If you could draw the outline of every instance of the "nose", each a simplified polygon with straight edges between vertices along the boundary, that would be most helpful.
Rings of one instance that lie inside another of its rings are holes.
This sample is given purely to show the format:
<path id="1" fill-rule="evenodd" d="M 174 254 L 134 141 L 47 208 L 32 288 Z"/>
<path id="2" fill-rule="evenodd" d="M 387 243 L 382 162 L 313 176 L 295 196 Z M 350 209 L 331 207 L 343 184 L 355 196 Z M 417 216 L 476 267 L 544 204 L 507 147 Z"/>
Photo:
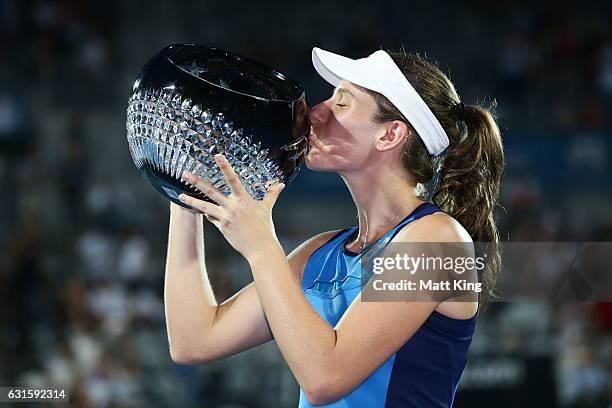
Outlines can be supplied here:
<path id="1" fill-rule="evenodd" d="M 324 101 L 318 104 L 311 108 L 310 113 L 310 122 L 311 126 L 315 126 L 324 123 L 327 119 L 331 111 Z"/>

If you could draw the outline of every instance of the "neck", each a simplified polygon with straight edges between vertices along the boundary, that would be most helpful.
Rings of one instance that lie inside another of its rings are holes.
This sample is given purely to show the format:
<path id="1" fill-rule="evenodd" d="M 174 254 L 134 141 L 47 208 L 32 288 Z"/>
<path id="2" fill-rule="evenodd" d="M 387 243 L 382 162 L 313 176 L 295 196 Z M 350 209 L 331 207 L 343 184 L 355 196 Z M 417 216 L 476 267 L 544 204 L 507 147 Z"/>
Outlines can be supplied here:
<path id="1" fill-rule="evenodd" d="M 340 175 L 346 183 L 357 208 L 359 224 L 359 230 L 357 241 L 363 243 L 369 243 L 375 241 L 385 234 L 423 202 L 416 195 L 415 188 L 416 184 L 403 172 L 399 172 L 395 169 L 378 169 L 368 170 L 361 169 L 358 174 L 352 173 L 344 173 Z"/>

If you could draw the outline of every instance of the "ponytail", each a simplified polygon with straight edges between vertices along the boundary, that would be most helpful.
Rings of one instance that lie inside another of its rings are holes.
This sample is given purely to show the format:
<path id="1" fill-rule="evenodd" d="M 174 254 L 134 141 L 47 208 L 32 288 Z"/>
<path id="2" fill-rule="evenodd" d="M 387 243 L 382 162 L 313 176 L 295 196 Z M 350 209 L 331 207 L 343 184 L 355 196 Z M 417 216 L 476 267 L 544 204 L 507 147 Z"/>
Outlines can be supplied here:
<path id="1" fill-rule="evenodd" d="M 500 130 L 490 110 L 477 106 L 465 105 L 464 119 L 465 131 L 459 142 L 450 149 L 440 171 L 440 183 L 433 195 L 434 202 L 461 223 L 470 234 L 474 242 L 482 242 L 489 259 L 480 278 L 484 289 L 481 293 L 481 302 L 486 303 L 495 297 L 494 290 L 498 272 L 501 268 L 501 261 L 498 230 L 494 221 L 493 212 L 498 203 L 500 184 L 504 163 L 504 155 Z"/>
<path id="2" fill-rule="evenodd" d="M 436 157 L 431 156 L 416 131 L 389 100 L 377 92 L 367 91 L 373 96 L 378 108 L 372 120 L 380 122 L 402 120 L 407 124 L 412 136 L 408 138 L 403 151 L 402 163 L 417 183 L 417 192 L 421 199 L 433 202 L 444 211 L 460 222 L 470 235 L 473 241 L 482 243 L 487 254 L 487 262 L 480 276 L 482 287 L 480 303 L 484 305 L 495 298 L 494 289 L 501 266 L 499 235 L 494 219 L 493 212 L 498 203 L 501 176 L 504 165 L 504 156 L 500 131 L 492 112 L 495 102 L 488 109 L 475 105 L 466 105 L 462 103 L 452 82 L 435 64 L 417 54 L 389 52 L 390 56 L 439 121 L 449 138 L 449 146 L 443 155 Z"/>

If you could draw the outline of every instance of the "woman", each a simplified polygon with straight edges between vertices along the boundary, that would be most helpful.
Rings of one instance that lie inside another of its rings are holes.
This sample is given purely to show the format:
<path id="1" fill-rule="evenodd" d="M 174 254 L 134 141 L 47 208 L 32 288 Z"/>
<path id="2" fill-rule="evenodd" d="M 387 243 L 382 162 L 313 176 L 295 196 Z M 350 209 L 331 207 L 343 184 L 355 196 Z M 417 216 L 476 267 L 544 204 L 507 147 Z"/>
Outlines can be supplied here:
<path id="1" fill-rule="evenodd" d="M 492 213 L 497 201 L 503 160 L 500 132 L 490 112 L 478 106 L 463 105 L 452 83 L 435 65 L 416 55 L 378 51 L 364 59 L 353 60 L 315 48 L 312 61 L 323 78 L 337 87 L 331 98 L 315 106 L 311 112 L 311 130 L 306 165 L 313 170 L 338 172 L 347 185 L 357 208 L 359 225 L 339 231 L 328 231 L 307 240 L 286 257 L 276 237 L 270 212 L 284 185 L 274 185 L 262 201 L 252 200 L 223 156 L 215 157 L 232 191 L 227 197 L 206 182 L 188 173 L 183 178 L 214 200 L 218 205 L 185 196 L 181 198 L 215 225 L 235 249 L 248 260 L 255 281 L 218 306 L 205 272 L 201 217 L 172 204 L 165 288 L 166 315 L 172 359 L 179 363 L 210 362 L 275 339 L 300 386 L 300 407 L 328 404 L 335 407 L 408 407 L 451 406 L 465 363 L 478 312 L 478 301 L 362 302 L 359 283 L 359 257 L 377 242 L 494 242 L 495 251 L 480 278 L 484 288 L 479 301 L 485 303 L 493 288 L 500 261 L 496 249 L 498 237 Z"/>

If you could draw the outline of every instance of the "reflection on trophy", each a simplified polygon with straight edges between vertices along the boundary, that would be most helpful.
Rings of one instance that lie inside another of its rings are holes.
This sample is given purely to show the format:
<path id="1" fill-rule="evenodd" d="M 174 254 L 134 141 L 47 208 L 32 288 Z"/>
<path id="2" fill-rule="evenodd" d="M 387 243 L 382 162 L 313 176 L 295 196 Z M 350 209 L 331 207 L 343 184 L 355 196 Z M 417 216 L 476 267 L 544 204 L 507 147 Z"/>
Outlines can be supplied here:
<path id="1" fill-rule="evenodd" d="M 231 192 L 214 160 L 214 154 L 221 153 L 226 156 L 248 192 L 256 199 L 262 199 L 270 186 L 278 182 L 290 183 L 303 163 L 308 144 L 307 139 L 309 129 L 308 108 L 303 89 L 294 81 L 277 71 L 255 61 L 225 50 L 197 45 L 171 45 L 162 50 L 145 65 L 134 84 L 127 108 L 127 139 L 133 160 L 140 172 L 156 189 L 173 202 L 184 207 L 189 207 L 177 199 L 178 195 L 184 193 L 210 201 L 204 194 L 181 181 L 183 171 L 189 171 L 208 181 L 227 195 Z"/>

